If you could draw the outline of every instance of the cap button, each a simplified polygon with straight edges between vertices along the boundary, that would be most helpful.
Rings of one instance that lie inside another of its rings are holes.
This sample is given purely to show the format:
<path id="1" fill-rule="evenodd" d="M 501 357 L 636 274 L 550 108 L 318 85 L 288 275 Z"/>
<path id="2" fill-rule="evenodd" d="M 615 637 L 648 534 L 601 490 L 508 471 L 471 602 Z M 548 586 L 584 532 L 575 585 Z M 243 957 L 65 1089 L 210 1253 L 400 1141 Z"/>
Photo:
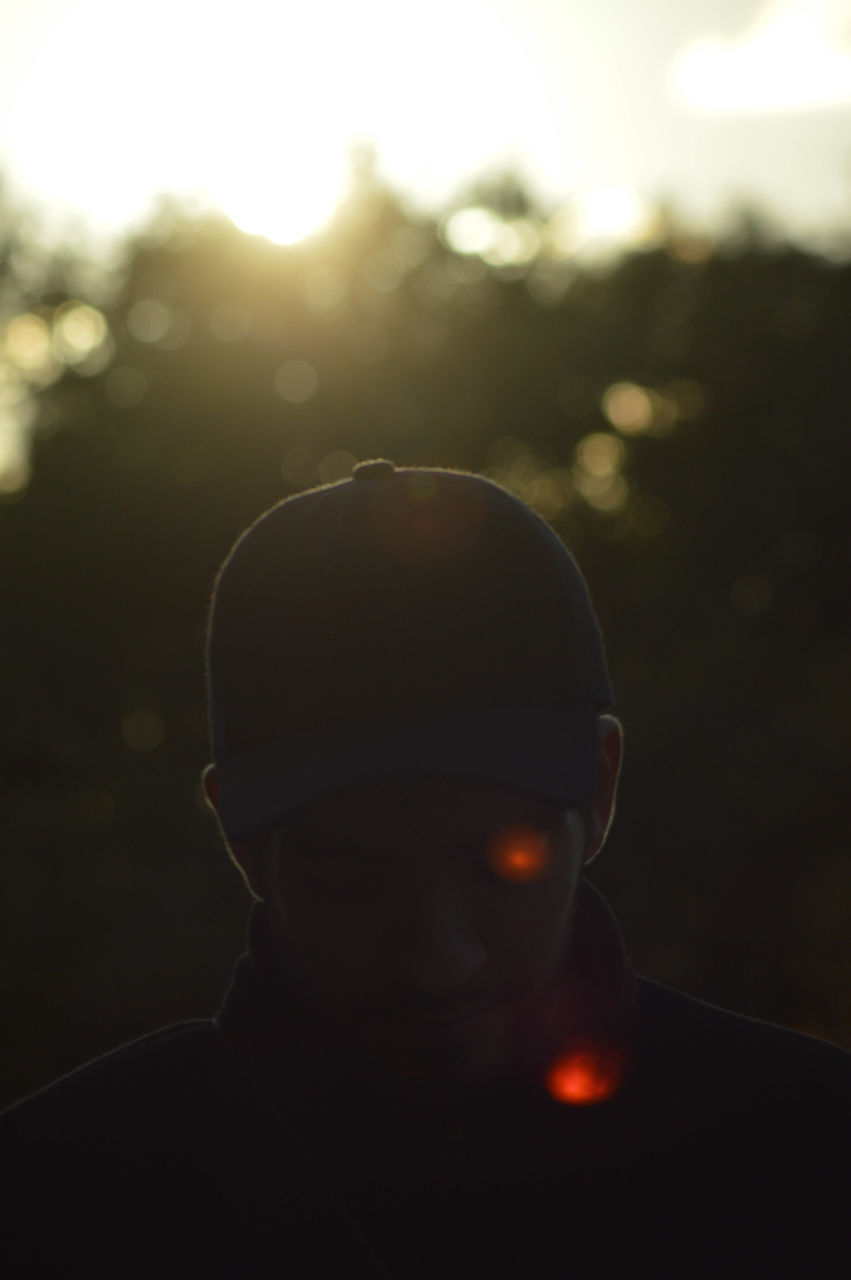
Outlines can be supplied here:
<path id="1" fill-rule="evenodd" d="M 352 474 L 353 478 L 361 481 L 374 479 L 378 477 L 393 474 L 395 470 L 394 463 L 386 459 L 374 459 L 358 463 L 353 470 Z"/>

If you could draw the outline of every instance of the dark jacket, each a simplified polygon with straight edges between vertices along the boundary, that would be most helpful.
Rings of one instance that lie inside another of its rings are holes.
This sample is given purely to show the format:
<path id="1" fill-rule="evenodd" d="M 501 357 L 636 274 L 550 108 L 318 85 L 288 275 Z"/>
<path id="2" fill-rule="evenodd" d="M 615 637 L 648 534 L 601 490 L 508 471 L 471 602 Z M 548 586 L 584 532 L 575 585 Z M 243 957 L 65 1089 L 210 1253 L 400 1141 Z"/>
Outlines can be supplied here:
<path id="1" fill-rule="evenodd" d="M 609 1100 L 581 1106 L 556 1101 L 537 1079 L 518 1077 L 463 1105 L 415 1112 L 381 1095 L 346 1062 L 335 1061 L 283 979 L 258 908 L 252 917 L 249 952 L 238 962 L 226 1000 L 216 1017 L 172 1026 L 107 1054 L 12 1107 L 0 1117 L 5 1275 L 139 1278 L 178 1272 L 188 1277 L 520 1277 L 661 1275 L 682 1277 L 835 1275 L 845 1267 L 850 1184 L 851 1055 L 821 1041 L 718 1009 L 632 973 L 608 906 L 584 883 L 564 978 L 584 1033 L 615 1044 L 627 1068 L 620 1087 Z"/>

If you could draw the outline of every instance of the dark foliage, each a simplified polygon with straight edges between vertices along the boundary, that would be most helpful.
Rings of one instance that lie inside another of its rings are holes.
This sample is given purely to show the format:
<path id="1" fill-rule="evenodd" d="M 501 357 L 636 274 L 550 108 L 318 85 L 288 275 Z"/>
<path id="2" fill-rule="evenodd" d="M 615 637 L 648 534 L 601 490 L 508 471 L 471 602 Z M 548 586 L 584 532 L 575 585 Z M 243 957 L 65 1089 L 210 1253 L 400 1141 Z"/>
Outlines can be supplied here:
<path id="1" fill-rule="evenodd" d="M 547 256 L 497 266 L 453 251 L 440 231 L 365 178 L 329 233 L 288 249 L 237 232 L 229 223 L 164 213 L 128 250 L 118 287 L 95 298 L 109 334 L 93 345 L 78 338 L 59 374 L 29 369 L 36 403 L 31 481 L 0 504 L 4 926 L 9 1043 L 2 1092 L 10 1099 L 111 1044 L 170 1020 L 212 1012 L 242 942 L 247 903 L 200 800 L 199 773 L 207 758 L 202 661 L 206 606 L 215 570 L 236 534 L 267 505 L 300 487 L 346 474 L 364 456 L 472 468 L 500 478 L 548 516 L 578 555 L 599 607 L 628 741 L 621 803 L 609 847 L 592 874 L 618 910 L 630 950 L 642 971 L 716 1002 L 851 1044 L 851 1008 L 847 1000 L 849 875 L 843 793 L 849 712 L 849 432 L 845 367 L 851 343 L 851 268 L 781 244 L 702 244 L 672 230 L 665 243 L 596 267 Z M 86 295 L 56 263 L 35 288 L 8 243 L 1 261 L 6 318 L 28 309 L 54 328 Z M 530 212 L 516 201 L 500 210 L 507 219 Z"/>

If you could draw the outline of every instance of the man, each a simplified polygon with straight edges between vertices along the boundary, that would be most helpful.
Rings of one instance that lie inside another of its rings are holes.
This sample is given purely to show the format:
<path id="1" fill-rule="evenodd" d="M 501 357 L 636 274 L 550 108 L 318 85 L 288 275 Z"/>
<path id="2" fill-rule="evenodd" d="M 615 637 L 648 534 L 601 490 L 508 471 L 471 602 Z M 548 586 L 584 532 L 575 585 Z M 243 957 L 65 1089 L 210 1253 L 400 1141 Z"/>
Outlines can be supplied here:
<path id="1" fill-rule="evenodd" d="M 699 1276 L 830 1275 L 842 1261 L 847 1213 L 851 1080 L 848 1055 L 826 1043 L 716 1009 L 633 974 L 609 908 L 582 874 L 604 843 L 615 801 L 622 741 L 597 622 L 578 566 L 546 524 L 501 487 L 464 472 L 398 468 L 383 459 L 359 465 L 351 479 L 292 497 L 264 514 L 237 543 L 218 576 L 210 619 L 208 670 L 213 759 L 204 781 L 229 849 L 255 899 L 246 952 L 217 1017 L 168 1028 L 95 1061 L 6 1112 L 2 1125 L 14 1256 L 25 1275 L 359 1276 L 380 1277 Z"/>

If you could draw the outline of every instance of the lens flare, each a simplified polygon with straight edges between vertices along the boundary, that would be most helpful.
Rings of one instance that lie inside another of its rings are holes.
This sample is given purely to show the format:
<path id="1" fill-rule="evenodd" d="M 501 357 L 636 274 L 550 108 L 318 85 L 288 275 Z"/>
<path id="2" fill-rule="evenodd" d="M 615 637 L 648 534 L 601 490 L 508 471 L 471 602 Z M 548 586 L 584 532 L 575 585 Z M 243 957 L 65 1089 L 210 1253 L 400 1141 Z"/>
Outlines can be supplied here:
<path id="1" fill-rule="evenodd" d="M 504 880 L 515 883 L 524 883 L 540 879 L 546 871 L 550 860 L 550 849 L 546 837 L 539 832 L 526 828 L 510 828 L 499 835 L 494 841 L 489 851 L 489 862 L 492 869 Z"/>
<path id="2" fill-rule="evenodd" d="M 546 1085 L 549 1093 L 557 1101 L 571 1105 L 585 1105 L 601 1103 L 613 1097 L 620 1087 L 624 1076 L 624 1064 L 622 1054 L 610 1048 L 591 1045 L 585 1045 L 573 1049 L 556 1060 L 547 1074 Z"/>

